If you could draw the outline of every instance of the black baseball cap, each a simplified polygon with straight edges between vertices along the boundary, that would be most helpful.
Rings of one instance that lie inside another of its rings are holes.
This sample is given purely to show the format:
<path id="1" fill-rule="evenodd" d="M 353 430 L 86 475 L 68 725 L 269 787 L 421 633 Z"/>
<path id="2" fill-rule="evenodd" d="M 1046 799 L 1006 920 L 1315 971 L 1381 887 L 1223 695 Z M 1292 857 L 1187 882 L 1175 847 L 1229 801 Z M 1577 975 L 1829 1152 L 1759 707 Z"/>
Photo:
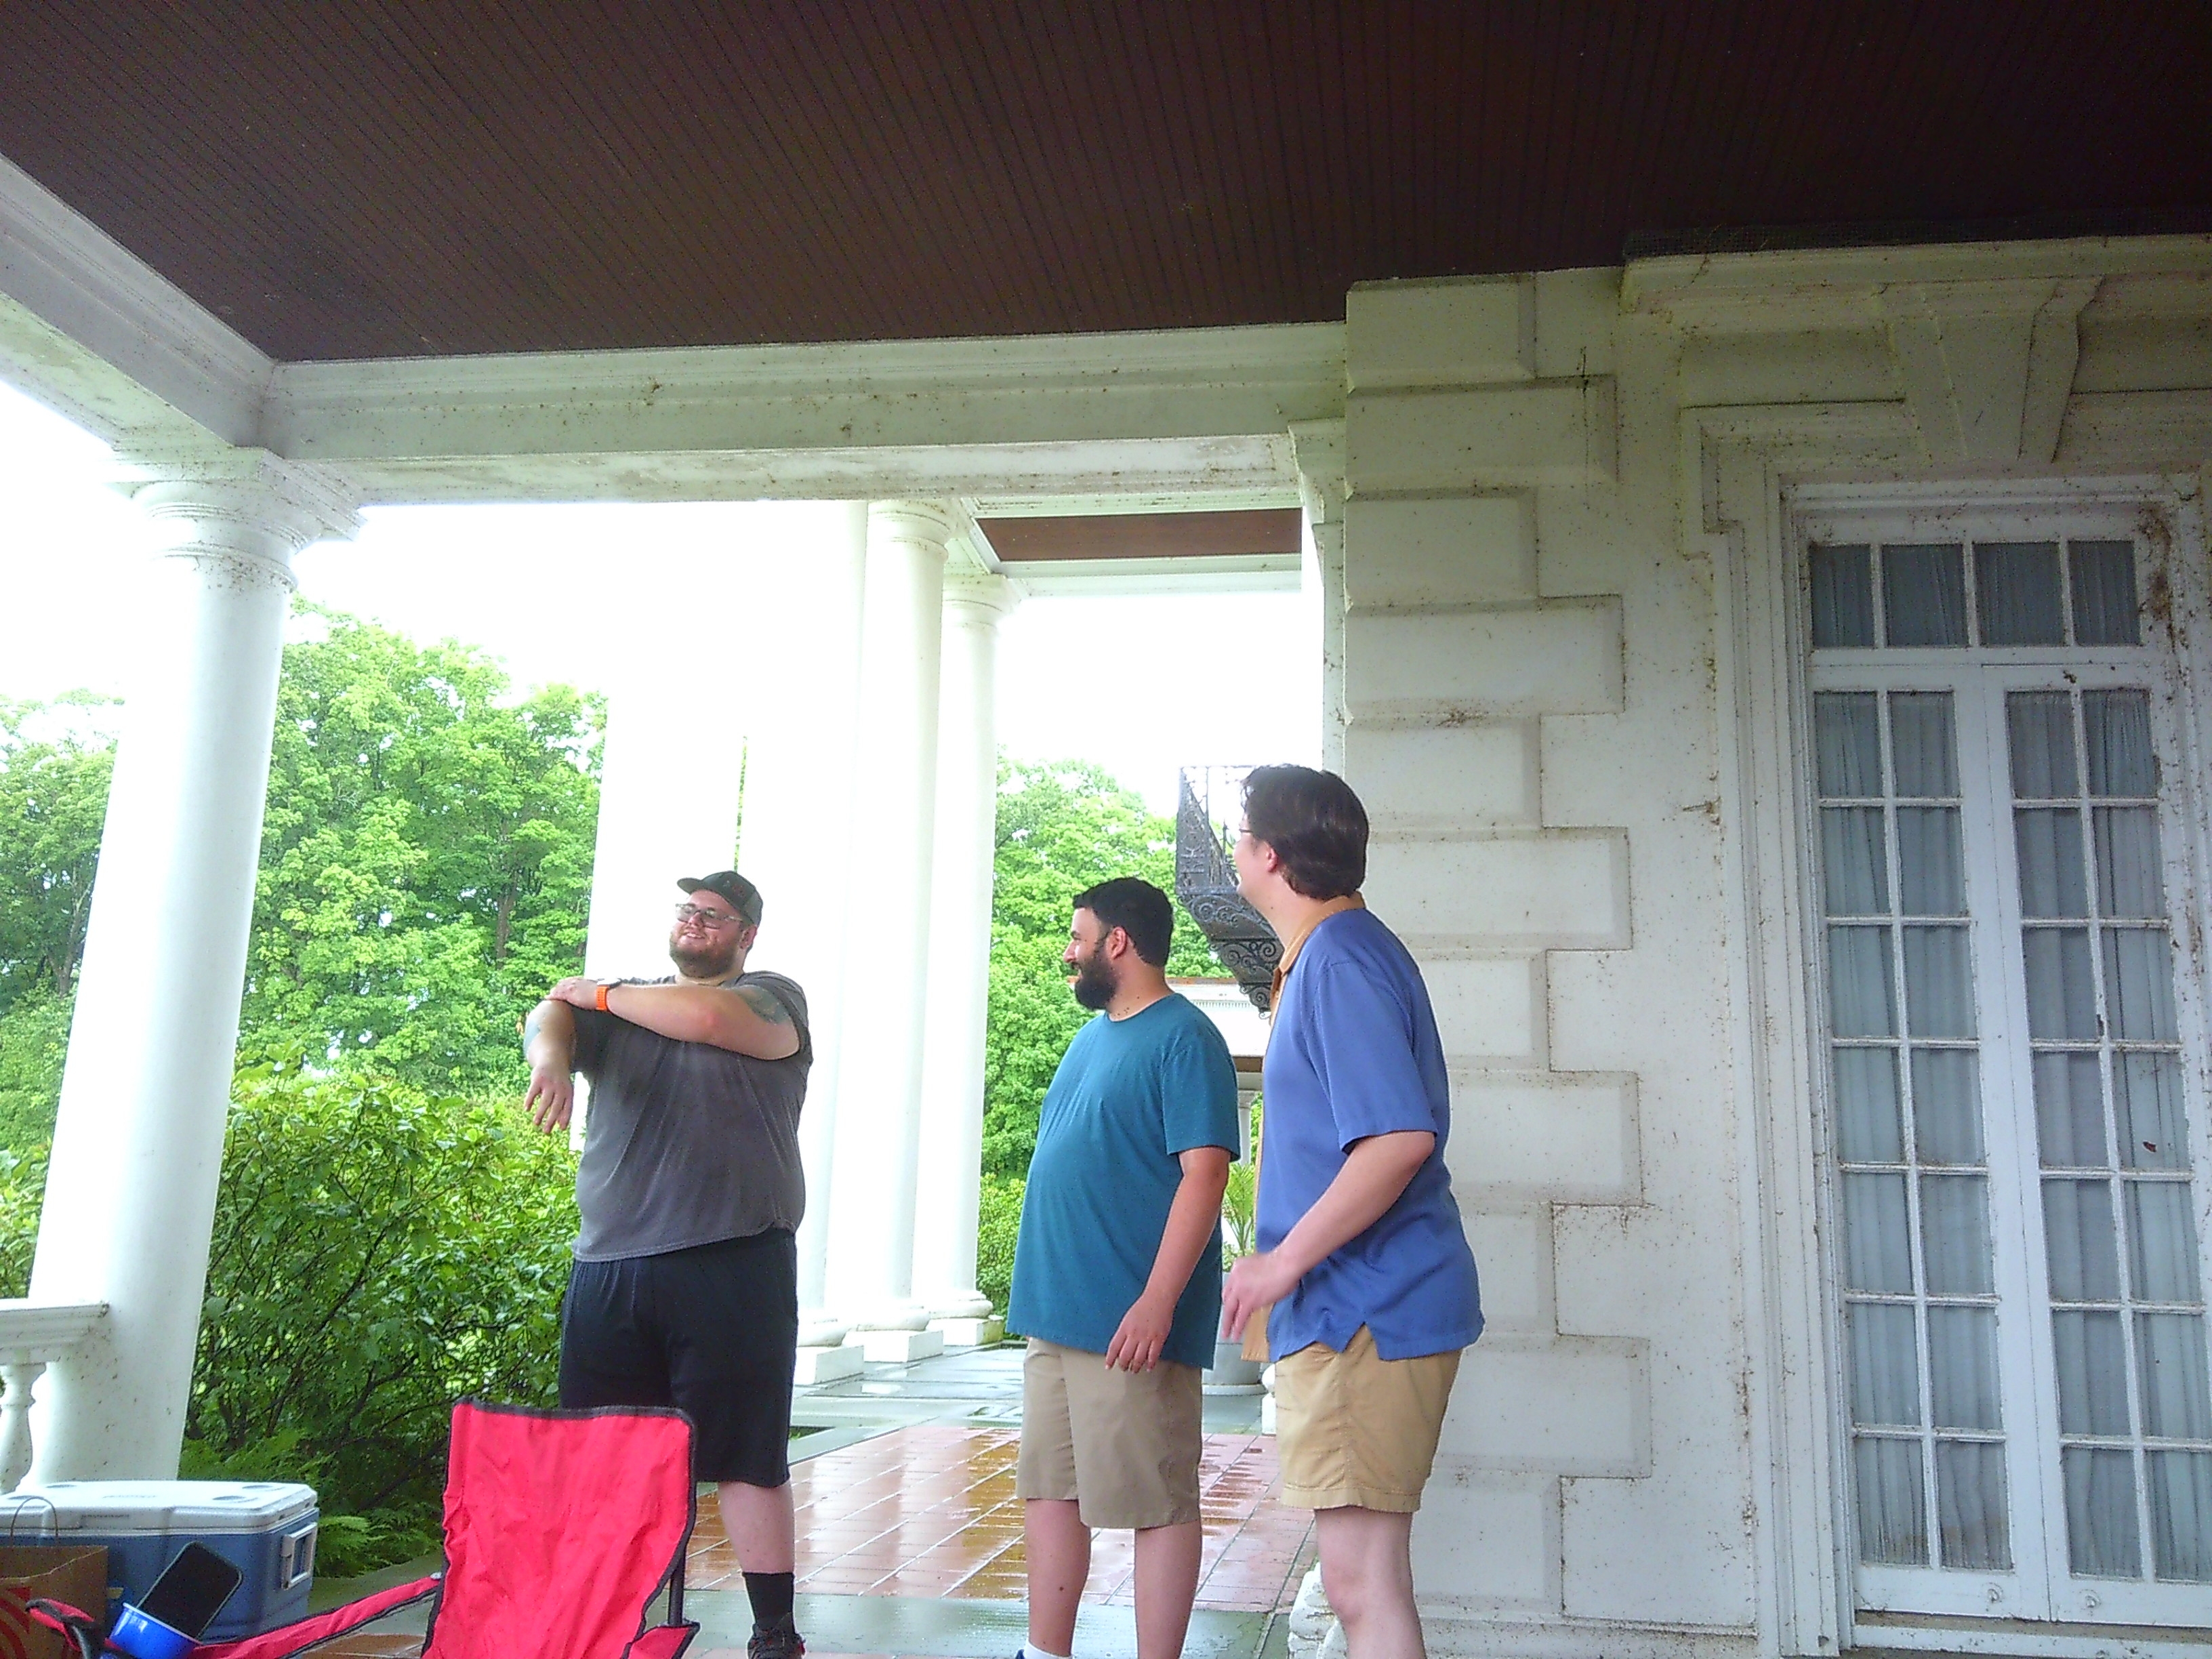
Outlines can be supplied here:
<path id="1" fill-rule="evenodd" d="M 736 870 L 722 870 L 698 878 L 680 878 L 677 885 L 687 894 L 704 889 L 721 896 L 745 920 L 757 927 L 762 920 L 763 903 L 757 888 Z"/>

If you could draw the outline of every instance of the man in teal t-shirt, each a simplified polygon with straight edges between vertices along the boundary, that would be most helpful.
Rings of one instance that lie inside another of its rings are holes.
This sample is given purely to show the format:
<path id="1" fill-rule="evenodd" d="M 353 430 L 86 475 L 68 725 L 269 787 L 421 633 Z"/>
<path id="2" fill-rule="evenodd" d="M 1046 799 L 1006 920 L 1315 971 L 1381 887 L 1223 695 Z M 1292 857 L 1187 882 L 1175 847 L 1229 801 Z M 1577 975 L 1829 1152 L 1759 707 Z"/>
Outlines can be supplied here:
<path id="1" fill-rule="evenodd" d="M 1202 1370 L 1212 1360 L 1220 1310 L 1219 1212 L 1229 1168 L 1239 1143 L 1235 1068 L 1224 1042 L 1202 1012 L 1168 988 L 1164 974 L 1174 924 L 1168 896 L 1149 883 L 1121 877 L 1078 896 L 1065 963 L 1076 971 L 1072 991 L 1084 1006 L 1101 1012 L 1071 1042 L 1042 1104 L 1018 1235 L 1007 1322 L 1029 1337 L 1017 1490 L 1024 1503 L 1030 1596 L 1028 1659 L 1067 1659 L 1094 1528 L 1133 1528 L 1138 1659 L 1176 1659 L 1188 1626 L 1201 1560 L 1198 1472 L 1202 1444 Z"/>

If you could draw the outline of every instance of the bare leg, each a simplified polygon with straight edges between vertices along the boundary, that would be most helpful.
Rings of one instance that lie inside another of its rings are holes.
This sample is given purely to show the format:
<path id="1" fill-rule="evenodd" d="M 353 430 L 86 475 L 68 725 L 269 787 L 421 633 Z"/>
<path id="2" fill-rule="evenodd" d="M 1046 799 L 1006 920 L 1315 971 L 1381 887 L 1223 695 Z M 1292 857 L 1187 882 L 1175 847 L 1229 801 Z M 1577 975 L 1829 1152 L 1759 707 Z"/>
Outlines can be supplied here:
<path id="1" fill-rule="evenodd" d="M 1091 1533 L 1081 1521 L 1076 1500 L 1029 1499 L 1024 1503 L 1024 1542 L 1029 1590 L 1029 1641 L 1052 1654 L 1071 1655 L 1079 1598 L 1089 1571 Z"/>
<path id="2" fill-rule="evenodd" d="M 1414 1602 L 1410 1559 L 1411 1516 L 1346 1506 L 1316 1510 L 1317 1543 L 1324 1587 L 1331 1606 L 1343 1626 L 1350 1659 L 1426 1659 L 1423 1637 Z"/>
<path id="3" fill-rule="evenodd" d="M 793 1571 L 795 1557 L 793 1505 L 789 1484 L 770 1489 L 729 1480 L 718 1485 L 718 1498 L 725 1528 L 744 1571 L 753 1573 L 785 1573 Z"/>
<path id="4" fill-rule="evenodd" d="M 1139 1659 L 1180 1659 L 1198 1584 L 1202 1541 L 1201 1522 L 1194 1521 L 1134 1532 L 1135 1618 Z"/>

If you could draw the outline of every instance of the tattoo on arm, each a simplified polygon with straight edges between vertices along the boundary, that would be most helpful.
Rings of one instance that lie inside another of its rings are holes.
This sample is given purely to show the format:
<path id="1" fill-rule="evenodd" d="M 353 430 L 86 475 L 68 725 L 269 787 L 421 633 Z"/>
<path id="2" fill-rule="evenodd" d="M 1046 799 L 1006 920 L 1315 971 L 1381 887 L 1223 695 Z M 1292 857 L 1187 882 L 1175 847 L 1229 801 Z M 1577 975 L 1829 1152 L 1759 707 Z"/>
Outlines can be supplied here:
<path id="1" fill-rule="evenodd" d="M 769 991 L 757 987 L 739 987 L 736 993 L 752 1012 L 766 1023 L 772 1025 L 788 1026 L 793 1023 L 789 1012 L 781 1000 Z"/>

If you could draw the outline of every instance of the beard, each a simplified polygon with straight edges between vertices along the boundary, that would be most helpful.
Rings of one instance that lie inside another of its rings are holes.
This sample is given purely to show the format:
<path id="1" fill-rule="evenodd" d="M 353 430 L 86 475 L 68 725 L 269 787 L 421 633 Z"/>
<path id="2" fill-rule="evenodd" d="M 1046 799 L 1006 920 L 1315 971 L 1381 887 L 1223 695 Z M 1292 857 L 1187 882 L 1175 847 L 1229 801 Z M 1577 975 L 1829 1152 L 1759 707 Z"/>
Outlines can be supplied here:
<path id="1" fill-rule="evenodd" d="M 1076 975 L 1071 986 L 1072 994 L 1080 1006 L 1094 1012 L 1106 1010 L 1118 989 L 1117 978 L 1101 950 L 1079 958 L 1075 963 Z"/>
<path id="2" fill-rule="evenodd" d="M 671 939 L 670 957 L 683 975 L 694 979 L 718 979 L 728 977 L 739 953 L 734 929 L 724 943 L 719 934 L 714 942 L 695 946 Z"/>

